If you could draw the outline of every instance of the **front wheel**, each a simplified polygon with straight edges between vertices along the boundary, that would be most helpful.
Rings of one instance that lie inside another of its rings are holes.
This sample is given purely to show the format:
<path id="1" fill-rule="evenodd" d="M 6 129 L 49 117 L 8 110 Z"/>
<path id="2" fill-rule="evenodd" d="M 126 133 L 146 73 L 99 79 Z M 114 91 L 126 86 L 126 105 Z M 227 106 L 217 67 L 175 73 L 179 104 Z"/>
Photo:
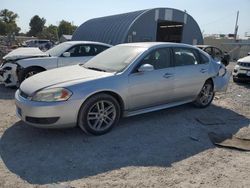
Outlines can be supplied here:
<path id="1" fill-rule="evenodd" d="M 19 76 L 19 82 L 20 84 L 26 79 L 34 75 L 43 71 L 44 71 L 43 69 L 36 67 L 29 67 L 23 70 L 22 71 Z"/>
<path id="2" fill-rule="evenodd" d="M 200 108 L 204 108 L 210 105 L 213 100 L 214 96 L 214 89 L 213 85 L 211 81 L 206 81 L 206 82 L 202 88 L 202 89 L 194 102 L 194 105 Z"/>
<path id="3" fill-rule="evenodd" d="M 110 131 L 114 126 L 118 124 L 120 117 L 121 112 L 119 104 L 115 98 L 109 95 L 105 94 L 98 94 L 88 99 L 82 106 L 79 112 L 78 119 L 78 124 L 82 130 L 88 133 L 95 135 L 101 135 L 106 133 Z"/>

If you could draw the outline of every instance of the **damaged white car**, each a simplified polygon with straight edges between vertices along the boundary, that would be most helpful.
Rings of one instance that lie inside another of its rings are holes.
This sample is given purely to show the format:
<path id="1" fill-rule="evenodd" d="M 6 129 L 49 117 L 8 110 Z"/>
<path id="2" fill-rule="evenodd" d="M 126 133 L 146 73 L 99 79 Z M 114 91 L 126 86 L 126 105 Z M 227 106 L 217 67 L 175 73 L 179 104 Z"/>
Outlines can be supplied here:
<path id="1" fill-rule="evenodd" d="M 45 52 L 43 52 L 37 48 L 19 48 L 11 52 L 3 57 L 3 62 L 0 66 L 0 81 L 6 86 L 10 87 L 15 86 L 19 86 L 22 81 L 31 76 L 40 72 L 60 67 L 74 65 L 81 63 L 85 63 L 93 57 L 98 54 L 112 46 L 102 43 L 97 42 L 77 41 L 71 41 L 69 42 L 64 42 Z"/>

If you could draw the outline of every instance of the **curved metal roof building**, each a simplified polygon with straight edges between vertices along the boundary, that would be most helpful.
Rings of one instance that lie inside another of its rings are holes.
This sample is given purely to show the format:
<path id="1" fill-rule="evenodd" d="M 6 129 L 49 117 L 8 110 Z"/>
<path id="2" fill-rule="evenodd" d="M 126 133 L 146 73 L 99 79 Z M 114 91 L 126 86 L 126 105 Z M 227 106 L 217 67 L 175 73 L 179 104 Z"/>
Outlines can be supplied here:
<path id="1" fill-rule="evenodd" d="M 80 40 L 95 41 L 112 44 L 113 45 L 130 42 L 158 41 L 165 42 L 178 42 L 190 44 L 203 44 L 203 39 L 201 31 L 197 23 L 190 15 L 185 12 L 176 9 L 168 8 L 157 8 L 153 9 L 144 10 L 122 14 L 98 18 L 92 19 L 87 21 L 77 28 L 72 37 L 72 40 Z"/>

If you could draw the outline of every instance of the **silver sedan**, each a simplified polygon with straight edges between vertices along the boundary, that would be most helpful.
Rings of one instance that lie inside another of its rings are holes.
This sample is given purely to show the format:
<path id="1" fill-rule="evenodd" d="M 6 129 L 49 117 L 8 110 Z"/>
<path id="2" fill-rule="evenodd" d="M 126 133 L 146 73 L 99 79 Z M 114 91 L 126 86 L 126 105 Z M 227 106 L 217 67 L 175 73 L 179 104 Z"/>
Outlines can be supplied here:
<path id="1" fill-rule="evenodd" d="M 167 43 L 132 43 L 118 45 L 109 49 L 98 55 L 85 64 L 81 64 L 73 66 L 47 71 L 31 77 L 24 81 L 15 95 L 17 111 L 17 115 L 25 122 L 31 125 L 42 128 L 61 128 L 79 126 L 86 132 L 96 135 L 100 135 L 108 132 L 118 123 L 120 118 L 124 116 L 131 116 L 171 107 L 191 102 L 196 106 L 202 108 L 206 107 L 212 102 L 215 92 L 220 91 L 225 91 L 229 80 L 230 74 L 220 62 L 215 62 L 209 55 L 195 47 L 183 44 Z"/>

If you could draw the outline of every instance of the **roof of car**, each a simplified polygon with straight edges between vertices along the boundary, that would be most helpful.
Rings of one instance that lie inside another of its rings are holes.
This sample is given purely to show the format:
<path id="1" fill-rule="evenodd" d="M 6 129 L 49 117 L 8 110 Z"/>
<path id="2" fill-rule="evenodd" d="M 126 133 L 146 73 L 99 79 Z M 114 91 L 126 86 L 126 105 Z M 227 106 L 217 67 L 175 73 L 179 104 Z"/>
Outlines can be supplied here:
<path id="1" fill-rule="evenodd" d="M 102 45 L 111 47 L 112 45 L 107 44 L 99 42 L 89 41 L 66 41 L 68 42 L 64 42 L 70 44 L 70 45 L 81 44 L 91 44 Z"/>
<path id="2" fill-rule="evenodd" d="M 118 45 L 120 46 L 130 46 L 141 47 L 148 48 L 160 46 L 171 47 L 190 47 L 195 48 L 194 46 L 186 44 L 180 43 L 163 42 L 141 42 L 139 43 L 128 43 Z"/>

